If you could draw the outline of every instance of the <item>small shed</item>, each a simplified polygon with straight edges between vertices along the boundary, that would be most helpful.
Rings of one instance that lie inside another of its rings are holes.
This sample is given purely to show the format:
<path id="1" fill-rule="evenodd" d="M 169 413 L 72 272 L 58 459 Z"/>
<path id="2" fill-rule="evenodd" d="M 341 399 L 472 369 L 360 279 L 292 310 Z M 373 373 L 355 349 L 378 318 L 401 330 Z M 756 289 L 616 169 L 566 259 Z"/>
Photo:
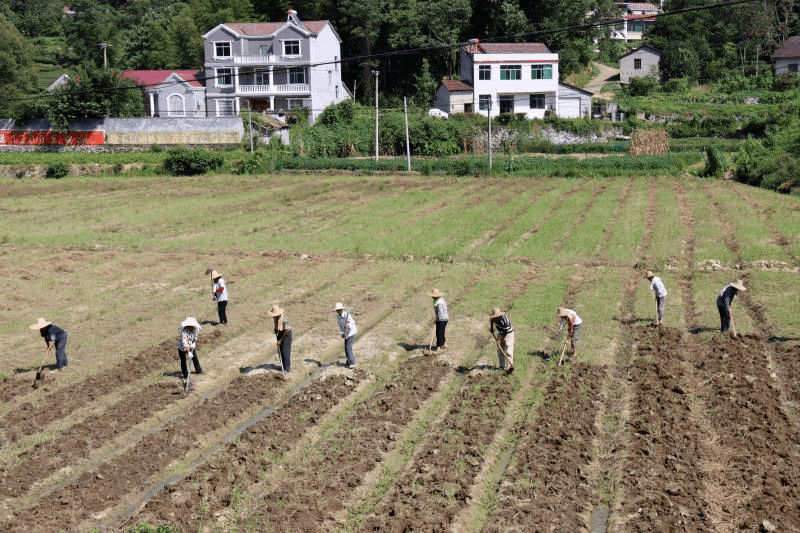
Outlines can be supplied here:
<path id="1" fill-rule="evenodd" d="M 436 98 L 434 107 L 449 114 L 454 113 L 470 113 L 474 112 L 473 105 L 473 86 L 460 80 L 454 80 L 444 79 L 436 92 Z"/>
<path id="2" fill-rule="evenodd" d="M 649 76 L 657 80 L 661 79 L 659 67 L 661 56 L 661 51 L 646 45 L 635 49 L 620 58 L 620 83 L 630 83 L 631 78 Z"/>
<path id="3" fill-rule="evenodd" d="M 781 46 L 773 53 L 772 58 L 776 75 L 781 75 L 787 73 L 796 73 L 800 72 L 799 65 L 800 67 L 800 36 L 791 36 L 785 40 Z"/>
<path id="4" fill-rule="evenodd" d="M 592 93 L 583 89 L 573 86 L 564 82 L 559 82 L 558 86 L 557 109 L 557 116 L 564 118 L 579 118 L 589 116 L 592 102 Z"/>

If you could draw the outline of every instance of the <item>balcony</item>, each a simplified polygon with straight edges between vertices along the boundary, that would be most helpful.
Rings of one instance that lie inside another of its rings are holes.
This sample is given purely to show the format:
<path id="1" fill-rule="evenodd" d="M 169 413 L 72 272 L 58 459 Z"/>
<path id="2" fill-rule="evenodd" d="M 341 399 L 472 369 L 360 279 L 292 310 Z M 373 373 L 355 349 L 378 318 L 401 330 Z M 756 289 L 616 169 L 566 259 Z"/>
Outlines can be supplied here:
<path id="1" fill-rule="evenodd" d="M 262 85 L 245 85 L 239 84 L 236 91 L 238 95 L 257 96 L 295 95 L 311 95 L 310 84 L 284 84 Z"/>

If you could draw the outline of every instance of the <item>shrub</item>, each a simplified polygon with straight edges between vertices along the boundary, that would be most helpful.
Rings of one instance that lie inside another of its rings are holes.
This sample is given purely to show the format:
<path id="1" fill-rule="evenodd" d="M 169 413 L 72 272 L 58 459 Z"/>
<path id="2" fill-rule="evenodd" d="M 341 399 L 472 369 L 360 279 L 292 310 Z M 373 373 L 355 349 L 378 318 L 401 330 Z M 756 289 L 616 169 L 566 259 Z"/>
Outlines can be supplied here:
<path id="1" fill-rule="evenodd" d="M 706 148 L 706 164 L 701 176 L 709 178 L 719 178 L 727 169 L 727 164 L 726 159 L 722 151 L 717 146 L 710 146 Z"/>
<path id="2" fill-rule="evenodd" d="M 250 174 L 248 175 L 264 173 L 265 167 L 265 159 L 263 153 L 257 151 L 250 153 L 237 163 L 234 167 L 234 173 L 239 174 Z"/>
<path id="3" fill-rule="evenodd" d="M 641 76 L 639 77 L 635 77 L 631 79 L 628 89 L 628 93 L 632 96 L 646 96 L 658 90 L 659 84 L 657 80 L 650 76 Z"/>
<path id="4" fill-rule="evenodd" d="M 49 165 L 46 171 L 45 178 L 59 179 L 68 176 L 70 172 L 70 168 L 69 164 L 57 162 Z"/>
<path id="5" fill-rule="evenodd" d="M 178 176 L 185 176 L 203 174 L 207 172 L 220 169 L 223 163 L 223 156 L 219 154 L 215 154 L 203 149 L 196 149 L 192 150 L 182 147 L 169 149 L 167 156 L 164 160 L 163 166 L 166 173 Z"/>

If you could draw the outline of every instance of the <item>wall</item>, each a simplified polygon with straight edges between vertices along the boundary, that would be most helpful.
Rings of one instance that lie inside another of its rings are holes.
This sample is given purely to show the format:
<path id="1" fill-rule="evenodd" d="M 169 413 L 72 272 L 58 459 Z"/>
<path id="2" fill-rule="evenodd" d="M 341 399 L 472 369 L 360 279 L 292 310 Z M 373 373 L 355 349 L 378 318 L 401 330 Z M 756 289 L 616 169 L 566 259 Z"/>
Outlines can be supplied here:
<path id="1" fill-rule="evenodd" d="M 90 145 L 214 145 L 237 144 L 241 141 L 244 130 L 241 117 L 202 118 L 109 118 L 94 120 L 73 121 L 68 132 L 55 132 L 47 120 L 32 121 L 24 126 L 17 127 L 13 120 L 0 120 L 0 144 L 9 145 L 73 146 Z"/>

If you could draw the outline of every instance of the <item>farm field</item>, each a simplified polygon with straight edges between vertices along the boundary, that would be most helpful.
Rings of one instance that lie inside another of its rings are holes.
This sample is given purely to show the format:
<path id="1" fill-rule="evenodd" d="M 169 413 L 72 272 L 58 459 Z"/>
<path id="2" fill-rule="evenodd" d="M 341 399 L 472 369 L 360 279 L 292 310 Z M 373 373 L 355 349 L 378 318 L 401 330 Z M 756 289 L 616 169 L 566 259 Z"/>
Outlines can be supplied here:
<path id="1" fill-rule="evenodd" d="M 499 532 L 800 531 L 800 200 L 727 181 L 636 176 L 604 179 L 464 178 L 408 176 L 211 176 L 193 177 L 71 177 L 60 180 L 0 178 L 0 270 L 6 287 L 0 309 L 0 531 L 120 531 L 142 524 L 172 526 L 175 531 L 434 531 Z M 27 327 L 42 316 L 69 331 L 68 368 L 49 372 L 33 387 L 45 346 L 40 336 Z M 197 351 L 205 374 L 190 376 L 195 390 L 182 390 L 177 353 L 179 323 L 192 315 L 202 324 Z M 492 307 L 505 307 L 516 329 L 515 372 L 501 373 L 487 318 Z M 558 367 L 562 345 L 555 309 L 561 305 L 575 309 L 585 322 L 577 359 Z M 275 302 L 285 308 L 293 329 L 292 370 L 283 378 L 267 311 Z M 429 293 L 434 286 L 443 290 L 450 311 L 446 351 L 429 355 L 433 318 Z M 332 306 L 343 301 L 357 321 L 356 368 L 347 370 Z M 737 278 L 749 288 L 737 296 L 732 307 L 738 338 L 721 335 L 715 300 L 720 289 Z M 207 274 L 210 267 L 224 275 L 230 294 L 227 325 L 218 325 Z M 649 269 L 662 277 L 669 292 L 664 326 L 653 325 L 655 304 L 644 274 Z"/>

